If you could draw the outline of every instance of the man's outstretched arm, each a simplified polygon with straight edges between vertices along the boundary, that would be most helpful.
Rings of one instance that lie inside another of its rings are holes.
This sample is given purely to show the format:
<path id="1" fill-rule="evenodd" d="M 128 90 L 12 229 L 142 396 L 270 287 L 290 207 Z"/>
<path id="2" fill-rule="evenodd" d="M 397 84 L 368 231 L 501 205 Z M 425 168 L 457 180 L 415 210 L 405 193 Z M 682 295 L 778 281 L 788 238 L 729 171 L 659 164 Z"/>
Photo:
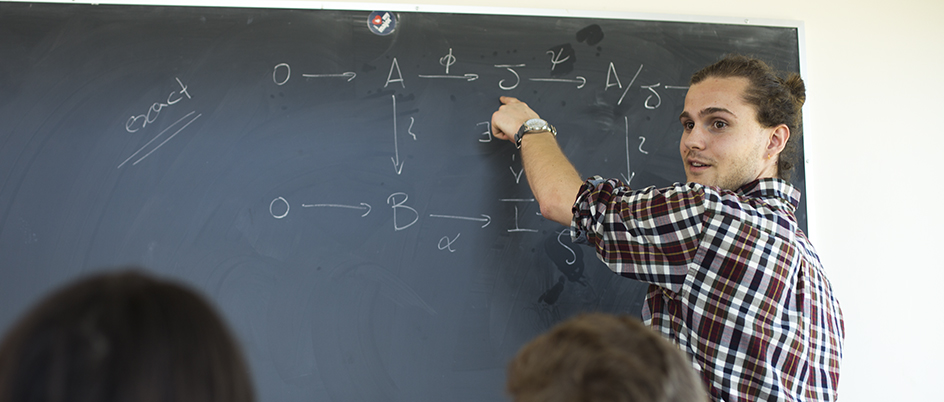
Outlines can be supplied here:
<path id="1" fill-rule="evenodd" d="M 530 188 L 540 206 L 541 214 L 546 218 L 570 227 L 572 216 L 572 207 L 583 181 L 574 167 L 562 152 L 553 134 L 549 131 L 526 134 L 521 140 L 521 158 Z M 493 135 L 497 138 L 515 142 L 514 136 L 525 121 L 540 117 L 524 103 L 513 97 L 501 97 L 502 106 L 492 116 L 491 124 Z"/>

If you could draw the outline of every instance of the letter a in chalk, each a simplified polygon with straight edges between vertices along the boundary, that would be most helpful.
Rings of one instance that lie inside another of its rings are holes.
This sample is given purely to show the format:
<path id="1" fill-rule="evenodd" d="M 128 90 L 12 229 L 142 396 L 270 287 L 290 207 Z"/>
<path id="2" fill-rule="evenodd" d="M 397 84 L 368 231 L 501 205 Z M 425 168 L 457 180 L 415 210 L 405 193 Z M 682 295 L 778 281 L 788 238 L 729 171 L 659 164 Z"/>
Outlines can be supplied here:
<path id="1" fill-rule="evenodd" d="M 396 58 L 394 58 L 386 81 L 384 87 L 385 88 L 392 82 L 400 82 L 402 87 L 405 88 L 405 86 L 403 78 L 399 68 L 398 63 Z M 399 78 L 395 79 L 390 79 L 393 75 L 395 69 L 397 74 Z"/>
<path id="2" fill-rule="evenodd" d="M 614 65 L 612 62 L 610 62 L 607 74 L 607 81 L 605 86 L 605 90 L 612 86 L 617 86 L 620 88 L 622 88 L 619 78 Z M 615 77 L 617 83 L 611 83 L 610 78 L 611 76 Z"/>

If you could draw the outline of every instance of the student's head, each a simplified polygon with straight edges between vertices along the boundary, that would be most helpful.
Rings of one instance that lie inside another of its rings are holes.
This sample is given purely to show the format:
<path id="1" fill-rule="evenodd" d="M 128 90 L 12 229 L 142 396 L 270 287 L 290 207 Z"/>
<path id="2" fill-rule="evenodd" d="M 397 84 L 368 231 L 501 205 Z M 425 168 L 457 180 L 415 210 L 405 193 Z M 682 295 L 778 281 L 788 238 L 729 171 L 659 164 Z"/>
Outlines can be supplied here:
<path id="1" fill-rule="evenodd" d="M 693 74 L 680 118 L 683 128 L 680 150 L 688 181 L 734 190 L 755 179 L 774 177 L 789 180 L 792 169 L 797 162 L 798 143 L 801 135 L 801 108 L 805 100 L 805 85 L 796 73 L 784 78 L 762 61 L 739 55 L 731 55 Z"/>
<path id="2" fill-rule="evenodd" d="M 233 339 L 221 319 L 210 305 L 194 292 L 177 283 L 155 279 L 133 271 L 88 276 L 48 296 L 30 311 L 9 331 L 0 347 L 0 401 L 87 402 L 153 402 L 174 401 L 203 402 L 252 402 L 254 393 L 247 367 Z"/>
<path id="3" fill-rule="evenodd" d="M 707 402 L 708 398 L 703 385 L 688 359 L 679 349 L 634 318 L 597 313 L 576 316 L 560 324 L 526 344 L 511 362 L 508 369 L 507 389 L 516 402 Z"/>

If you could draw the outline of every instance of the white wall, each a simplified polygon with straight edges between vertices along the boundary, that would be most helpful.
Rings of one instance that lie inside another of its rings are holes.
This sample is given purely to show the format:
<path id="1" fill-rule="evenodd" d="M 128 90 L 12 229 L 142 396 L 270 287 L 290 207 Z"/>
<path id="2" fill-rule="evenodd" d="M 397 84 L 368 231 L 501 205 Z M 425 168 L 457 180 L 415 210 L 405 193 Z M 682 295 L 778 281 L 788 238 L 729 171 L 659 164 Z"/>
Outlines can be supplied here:
<path id="1" fill-rule="evenodd" d="M 944 245 L 935 244 L 944 228 L 944 213 L 938 210 L 944 196 L 941 185 L 933 179 L 944 164 L 944 58 L 944 0 L 799 0 L 774 2 L 750 0 L 666 0 L 647 2 L 607 0 L 520 0 L 512 3 L 504 0 L 394 1 L 390 3 L 457 5 L 483 7 L 548 8 L 752 18 L 803 21 L 806 33 L 806 80 L 809 99 L 804 109 L 808 162 L 809 235 L 819 251 L 844 310 L 847 338 L 840 383 L 841 401 L 927 401 L 944 399 L 936 383 L 944 377 L 944 261 Z"/>

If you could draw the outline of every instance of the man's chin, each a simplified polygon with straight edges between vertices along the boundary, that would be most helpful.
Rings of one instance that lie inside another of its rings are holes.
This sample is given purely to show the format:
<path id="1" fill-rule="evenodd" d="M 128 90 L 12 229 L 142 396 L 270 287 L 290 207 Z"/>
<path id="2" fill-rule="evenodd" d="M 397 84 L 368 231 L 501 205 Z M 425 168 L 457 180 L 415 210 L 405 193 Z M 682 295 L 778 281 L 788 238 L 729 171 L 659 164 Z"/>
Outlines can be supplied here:
<path id="1" fill-rule="evenodd" d="M 728 183 L 721 182 L 717 180 L 710 178 L 700 177 L 702 178 L 696 178 L 693 180 L 688 180 L 689 183 L 696 183 L 702 185 L 706 187 L 711 187 L 718 188 L 724 190 L 736 191 L 740 186 L 733 186 Z"/>
<path id="2" fill-rule="evenodd" d="M 686 181 L 689 183 L 695 183 L 700 184 L 706 186 L 716 186 L 715 181 L 710 177 L 703 175 L 694 175 L 686 174 Z"/>

